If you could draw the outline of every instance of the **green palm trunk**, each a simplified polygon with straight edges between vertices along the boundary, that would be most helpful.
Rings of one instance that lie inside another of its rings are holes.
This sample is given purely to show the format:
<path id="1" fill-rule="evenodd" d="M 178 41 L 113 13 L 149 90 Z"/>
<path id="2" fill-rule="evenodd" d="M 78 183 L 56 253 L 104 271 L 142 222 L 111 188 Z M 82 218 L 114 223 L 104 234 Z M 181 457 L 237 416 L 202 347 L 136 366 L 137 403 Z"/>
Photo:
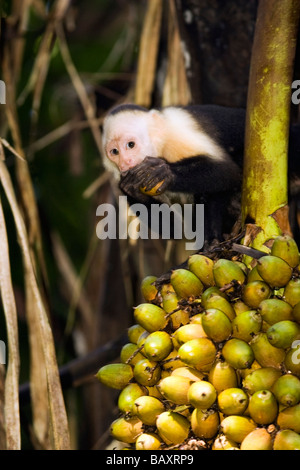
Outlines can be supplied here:
<path id="1" fill-rule="evenodd" d="M 287 176 L 288 164 L 287 154 L 288 150 L 289 123 L 291 94 L 291 86 L 293 78 L 293 71 L 300 6 L 299 0 L 261 0 L 259 5 L 252 56 L 248 95 L 245 146 L 244 174 L 242 200 L 242 223 L 247 224 L 247 232 L 252 246 L 261 250 L 269 239 L 289 230 L 288 219 L 288 180 Z"/>

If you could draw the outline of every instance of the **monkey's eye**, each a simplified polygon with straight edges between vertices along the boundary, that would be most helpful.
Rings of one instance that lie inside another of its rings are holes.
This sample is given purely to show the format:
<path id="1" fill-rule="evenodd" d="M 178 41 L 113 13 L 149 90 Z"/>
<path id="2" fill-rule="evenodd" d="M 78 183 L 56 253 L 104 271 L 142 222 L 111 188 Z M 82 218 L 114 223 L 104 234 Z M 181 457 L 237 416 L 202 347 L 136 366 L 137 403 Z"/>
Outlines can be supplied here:
<path id="1" fill-rule="evenodd" d="M 135 146 L 135 142 L 133 141 L 131 141 L 127 143 L 127 148 L 130 149 L 134 148 Z"/>
<path id="2" fill-rule="evenodd" d="M 118 156 L 119 154 L 119 152 L 117 148 L 112 148 L 114 149 L 110 150 L 110 154 L 113 156 Z"/>

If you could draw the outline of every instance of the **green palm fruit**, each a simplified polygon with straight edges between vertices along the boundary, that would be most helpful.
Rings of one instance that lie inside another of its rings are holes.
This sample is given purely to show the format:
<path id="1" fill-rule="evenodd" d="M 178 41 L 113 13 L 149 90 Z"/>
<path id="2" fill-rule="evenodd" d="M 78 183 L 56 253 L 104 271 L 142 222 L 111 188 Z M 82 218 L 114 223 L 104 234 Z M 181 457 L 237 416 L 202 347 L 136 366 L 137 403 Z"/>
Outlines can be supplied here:
<path id="1" fill-rule="evenodd" d="M 110 431 L 112 436 L 116 439 L 123 442 L 128 443 L 134 443 L 139 435 L 143 432 L 143 422 L 136 417 L 126 418 L 122 417 L 115 420 L 111 425 Z"/>
<path id="2" fill-rule="evenodd" d="M 162 306 L 166 313 L 170 314 L 171 312 L 175 312 L 170 315 L 170 321 L 172 329 L 175 330 L 181 326 L 187 324 L 189 321 L 189 313 L 183 310 L 178 310 L 178 298 L 171 284 L 164 284 L 161 290 L 162 300 L 163 298 Z"/>
<path id="3" fill-rule="evenodd" d="M 136 383 L 130 383 L 122 390 L 118 398 L 118 407 L 121 412 L 126 413 L 132 412 L 132 410 L 134 403 L 137 398 L 142 396 L 148 393 L 146 389 L 142 386 Z"/>
<path id="4" fill-rule="evenodd" d="M 287 370 L 296 375 L 300 377 L 300 346 L 299 348 L 300 343 L 297 339 L 291 346 L 291 347 L 286 354 L 284 361 L 284 364 Z"/>
<path id="5" fill-rule="evenodd" d="M 294 340 L 296 339 L 300 332 L 300 327 L 296 322 L 288 320 L 280 321 L 273 325 L 269 328 L 266 333 L 269 341 L 272 345 L 278 348 L 286 349 L 286 348 L 290 347 Z"/>
<path id="6" fill-rule="evenodd" d="M 236 315 L 237 316 L 242 313 L 246 311 L 249 311 L 249 306 L 245 304 L 242 300 L 238 300 L 233 303 L 233 307 Z"/>
<path id="7" fill-rule="evenodd" d="M 230 388 L 237 387 L 238 383 L 238 380 L 236 371 L 228 362 L 219 360 L 214 363 L 209 372 L 209 377 L 208 375 L 209 382 L 213 384 L 219 394 L 223 390 Z"/>
<path id="8" fill-rule="evenodd" d="M 264 428 L 257 428 L 246 436 L 242 442 L 239 450 L 273 450 L 273 443 L 271 434 Z"/>
<path id="9" fill-rule="evenodd" d="M 298 322 L 296 323 L 300 323 L 300 302 L 299 302 L 295 305 L 294 306 L 292 310 L 292 318 Z"/>
<path id="10" fill-rule="evenodd" d="M 202 372 L 198 371 L 195 369 L 185 366 L 184 367 L 180 367 L 172 371 L 171 375 L 174 376 L 180 376 L 188 378 L 193 382 L 198 381 L 203 379 L 204 375 Z"/>
<path id="11" fill-rule="evenodd" d="M 144 353 L 147 358 L 154 361 L 161 361 L 169 355 L 173 348 L 173 344 L 170 336 L 167 332 L 163 331 L 157 331 L 150 334 L 146 339 L 144 343 Z"/>
<path id="12" fill-rule="evenodd" d="M 137 342 L 137 346 L 143 356 L 143 352 L 144 354 L 143 346 L 146 340 L 150 333 L 149 332 L 145 330 L 139 337 Z"/>
<path id="13" fill-rule="evenodd" d="M 215 286 L 210 287 L 206 288 L 202 294 L 201 299 L 202 306 L 207 309 L 206 304 L 207 306 L 206 302 L 211 298 L 209 297 L 216 296 L 214 295 L 220 296 L 227 300 L 228 300 L 228 296 L 217 287 Z"/>
<path id="14" fill-rule="evenodd" d="M 224 341 L 231 335 L 232 329 L 231 322 L 225 313 L 220 310 L 215 308 L 210 308 L 212 309 L 205 310 L 202 317 L 202 325 L 205 332 L 209 338 L 216 342 L 220 342 Z"/>
<path id="15" fill-rule="evenodd" d="M 172 372 L 178 368 L 184 367 L 185 365 L 179 358 L 177 350 L 173 349 L 169 355 L 168 355 L 164 361 L 160 363 L 160 364 L 164 370 Z"/>
<path id="16" fill-rule="evenodd" d="M 250 367 L 254 359 L 254 354 L 251 347 L 244 341 L 236 338 L 232 338 L 225 343 L 222 350 L 222 354 L 226 362 L 236 369 L 244 369 Z"/>
<path id="17" fill-rule="evenodd" d="M 251 417 L 257 424 L 266 425 L 274 422 L 277 416 L 278 410 L 278 405 L 275 397 L 270 390 L 261 390 L 256 392 L 250 397 L 249 406 L 248 410 Z"/>
<path id="18" fill-rule="evenodd" d="M 161 445 L 162 443 L 157 434 L 149 432 L 145 433 L 143 433 L 136 439 L 135 446 L 136 450 L 156 450 L 161 449 Z"/>
<path id="19" fill-rule="evenodd" d="M 256 334 L 261 331 L 262 325 L 262 318 L 260 314 L 254 310 L 249 310 L 239 314 L 232 322 L 232 336 L 239 339 L 249 342 L 253 337 Z"/>
<path id="20" fill-rule="evenodd" d="M 232 282 L 232 281 L 236 281 L 240 284 L 244 283 L 246 278 L 245 274 L 241 268 L 236 264 L 232 261 L 225 259 L 220 259 L 215 262 L 213 269 L 214 278 L 216 283 L 217 287 L 222 287 Z M 233 288 L 231 288 L 227 291 L 229 292 L 233 291 Z"/>
<path id="21" fill-rule="evenodd" d="M 264 389 L 268 390 L 272 390 L 272 388 L 277 379 L 281 376 L 281 371 L 272 367 L 263 367 L 253 371 L 249 374 L 243 379 L 243 388 L 251 395 L 260 390 Z"/>
<path id="22" fill-rule="evenodd" d="M 293 308 L 299 301 L 300 303 L 300 280 L 299 278 L 295 278 L 290 280 L 285 287 L 283 296 L 285 301 L 288 302 Z"/>
<path id="23" fill-rule="evenodd" d="M 208 370 L 214 361 L 216 354 L 216 348 L 214 344 L 210 339 L 206 338 L 198 338 L 186 342 L 179 348 L 178 353 L 180 360 L 187 365 L 196 367 L 199 370 Z"/>
<path id="24" fill-rule="evenodd" d="M 205 439 L 210 439 L 214 437 L 218 432 L 219 425 L 220 421 L 218 412 L 212 409 L 208 410 L 204 410 L 197 408 L 195 408 L 192 413 L 191 418 L 191 426 L 194 433 L 197 437 Z"/>
<path id="25" fill-rule="evenodd" d="M 189 323 L 191 324 L 184 325 L 179 328 L 174 332 L 172 336 L 175 341 L 175 345 L 179 347 L 183 344 L 190 340 L 199 338 L 203 337 L 207 337 L 207 336 L 202 326 L 202 325 L 195 323 Z"/>
<path id="26" fill-rule="evenodd" d="M 152 332 L 165 328 L 168 322 L 166 318 L 166 312 L 160 307 L 153 304 L 148 303 L 144 303 L 137 306 L 134 310 L 134 317 L 137 323 L 141 325 L 147 331 L 151 333 Z"/>
<path id="27" fill-rule="evenodd" d="M 289 429 L 296 432 L 296 433 L 300 433 L 300 404 L 290 407 L 288 407 L 280 411 L 277 418 L 277 425 L 278 425 L 280 429 Z"/>
<path id="28" fill-rule="evenodd" d="M 158 416 L 156 423 L 157 429 L 160 436 L 167 445 L 174 445 L 182 443 L 187 438 L 189 433 L 190 425 L 189 421 L 183 416 L 176 412 L 172 411 L 165 411 Z"/>
<path id="29" fill-rule="evenodd" d="M 237 447 L 237 443 L 228 439 L 227 438 L 225 435 L 221 434 L 217 436 L 212 445 L 212 450 L 229 450 L 232 448 L 233 448 Z"/>
<path id="30" fill-rule="evenodd" d="M 215 284 L 213 273 L 213 269 L 214 263 L 211 259 L 203 255 L 197 254 L 193 254 L 195 255 L 190 256 L 188 260 L 188 266 L 189 270 L 195 274 L 201 281 L 203 285 L 207 287 L 214 286 Z"/>
<path id="31" fill-rule="evenodd" d="M 252 419 L 245 416 L 233 415 L 228 416 L 222 420 L 220 426 L 223 433 L 228 439 L 238 443 L 241 443 L 249 433 L 255 430 L 256 426 Z"/>
<path id="32" fill-rule="evenodd" d="M 137 342 L 141 334 L 145 332 L 145 330 L 142 326 L 138 324 L 135 324 L 128 328 L 128 338 L 131 343 L 133 343 L 137 344 Z"/>
<path id="33" fill-rule="evenodd" d="M 254 353 L 255 358 L 258 363 L 263 367 L 272 367 L 280 369 L 281 365 L 284 360 L 285 356 L 285 352 L 283 349 L 277 348 L 271 345 L 267 337 L 266 333 L 261 332 L 257 335 L 251 340 L 250 345 Z"/>
<path id="34" fill-rule="evenodd" d="M 272 390 L 278 402 L 283 405 L 288 406 L 293 406 L 299 403 L 300 399 L 300 382 L 299 378 L 291 374 L 285 374 L 277 379 L 273 386 Z"/>
<path id="35" fill-rule="evenodd" d="M 274 288 L 278 288 L 283 287 L 288 283 L 291 278 L 292 274 L 292 269 L 287 262 L 282 259 L 272 255 L 267 255 L 262 257 L 258 260 L 257 265 L 258 272 L 265 282 Z"/>
<path id="36" fill-rule="evenodd" d="M 299 254 L 297 245 L 294 239 L 287 235 L 283 235 L 276 237 L 273 243 L 271 250 L 271 255 L 273 255 L 283 259 L 292 267 L 296 267 L 299 263 Z"/>
<path id="37" fill-rule="evenodd" d="M 286 430 L 278 431 L 275 437 L 273 446 L 273 450 L 300 450 L 300 435 L 297 433 L 291 430 Z"/>
<path id="38" fill-rule="evenodd" d="M 165 408 L 162 402 L 156 397 L 143 395 L 144 396 L 137 397 L 133 404 L 132 409 L 132 414 L 137 416 L 143 423 L 150 426 L 154 426 L 157 418 L 161 413 L 165 411 Z"/>
<path id="39" fill-rule="evenodd" d="M 142 353 L 136 351 L 139 349 L 137 345 L 133 343 L 126 343 L 122 348 L 120 354 L 120 359 L 122 363 L 127 363 L 133 366 L 139 361 L 143 359 L 144 357 Z"/>
<path id="40" fill-rule="evenodd" d="M 100 368 L 96 375 L 99 381 L 108 387 L 116 389 L 121 390 L 127 386 L 129 381 L 133 378 L 133 371 L 131 366 L 127 364 L 119 363 L 114 364 L 109 364 L 104 366 Z"/>
<path id="41" fill-rule="evenodd" d="M 262 301 L 258 306 L 258 310 L 262 317 L 264 321 L 266 321 L 270 326 L 280 321 L 287 320 L 293 320 L 292 313 L 292 309 L 291 305 L 284 301 L 280 299 L 274 298 L 270 298 L 272 299 L 267 299 Z"/>
<path id="42" fill-rule="evenodd" d="M 214 294 L 210 296 L 205 300 L 201 299 L 202 303 L 202 305 L 206 310 L 214 308 L 220 310 L 227 315 L 227 317 L 231 320 L 235 319 L 236 314 L 234 309 L 228 300 L 221 296 L 217 294 Z"/>
<path id="43" fill-rule="evenodd" d="M 137 363 L 134 367 L 133 371 L 134 377 L 139 384 L 146 386 L 151 386 L 157 384 L 160 378 L 161 374 L 161 370 L 157 362 L 151 361 L 145 358 Z"/>
<path id="44" fill-rule="evenodd" d="M 202 380 L 191 384 L 188 391 L 188 400 L 190 404 L 196 408 L 207 409 L 211 407 L 216 400 L 217 396 L 217 392 L 214 386 L 209 382 Z"/>
<path id="45" fill-rule="evenodd" d="M 267 283 L 263 281 L 253 281 L 247 283 L 244 287 L 242 297 L 243 301 L 252 309 L 257 309 L 260 303 L 264 300 L 269 298 L 271 294 L 271 290 Z"/>
<path id="46" fill-rule="evenodd" d="M 191 271 L 184 269 L 177 269 L 172 272 L 171 277 L 171 283 L 178 297 L 181 299 L 183 298 L 196 297 L 200 296 L 203 291 L 204 287 L 202 283 L 198 277 L 194 275 Z"/>
<path id="47" fill-rule="evenodd" d="M 155 299 L 158 292 L 157 288 L 152 284 L 156 281 L 157 277 L 155 276 L 147 276 L 142 280 L 141 285 L 141 292 L 146 302 L 150 302 L 154 300 Z"/>
<path id="48" fill-rule="evenodd" d="M 248 283 L 254 281 L 263 281 L 262 277 L 259 275 L 257 267 L 258 266 L 254 266 L 249 272 L 247 277 L 247 281 Z"/>
<path id="49" fill-rule="evenodd" d="M 245 274 L 247 276 L 249 271 L 247 265 L 242 262 L 237 260 L 233 260 L 234 263 L 241 268 L 241 269 Z"/>
<path id="50" fill-rule="evenodd" d="M 172 375 L 162 379 L 157 386 L 158 389 L 165 399 L 174 403 L 178 405 L 183 405 L 188 404 L 189 400 L 188 399 L 188 391 L 191 384 L 191 380 L 185 377 L 179 376 L 172 376 Z"/>
<path id="51" fill-rule="evenodd" d="M 246 393 L 240 388 L 229 388 L 219 393 L 218 398 L 218 406 L 220 411 L 225 415 L 242 415 L 246 411 L 248 404 L 248 397 Z"/>

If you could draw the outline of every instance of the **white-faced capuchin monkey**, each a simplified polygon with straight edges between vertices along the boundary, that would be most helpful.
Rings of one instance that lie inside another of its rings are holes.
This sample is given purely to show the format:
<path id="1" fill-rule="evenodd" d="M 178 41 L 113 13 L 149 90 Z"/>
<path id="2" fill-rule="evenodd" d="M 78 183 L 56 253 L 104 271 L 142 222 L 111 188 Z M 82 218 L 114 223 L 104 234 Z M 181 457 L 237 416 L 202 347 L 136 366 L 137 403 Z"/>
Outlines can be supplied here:
<path id="1" fill-rule="evenodd" d="M 198 105 L 183 107 L 167 107 L 160 110 L 151 110 L 132 104 L 124 104 L 112 109 L 105 118 L 103 126 L 103 147 L 107 158 L 105 164 L 110 170 L 114 168 L 119 174 L 119 187 L 127 195 L 129 203 L 142 202 L 148 205 L 160 202 L 159 196 L 165 192 L 191 194 L 196 202 L 205 203 L 205 236 L 207 241 L 223 238 L 224 233 L 230 233 L 235 218 L 239 213 L 239 206 L 236 202 L 241 190 L 244 144 L 245 110 L 214 105 Z M 289 152 L 289 173 L 300 175 L 300 137 L 299 127 L 295 126 L 291 128 Z M 238 209 L 234 213 L 234 206 Z"/>

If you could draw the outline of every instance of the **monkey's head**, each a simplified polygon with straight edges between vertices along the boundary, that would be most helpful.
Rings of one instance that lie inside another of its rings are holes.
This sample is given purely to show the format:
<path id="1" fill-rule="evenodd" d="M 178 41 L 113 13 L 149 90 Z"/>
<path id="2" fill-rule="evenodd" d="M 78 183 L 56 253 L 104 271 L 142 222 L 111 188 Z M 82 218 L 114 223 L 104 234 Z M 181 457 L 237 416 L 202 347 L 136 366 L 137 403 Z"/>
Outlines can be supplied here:
<path id="1" fill-rule="evenodd" d="M 147 109 L 134 105 L 121 105 L 111 111 L 104 120 L 103 127 L 103 146 L 106 157 L 122 172 L 126 171 L 140 163 L 144 160 L 146 156 L 156 156 L 156 152 L 149 134 L 149 118 L 151 121 L 151 114 Z"/>

